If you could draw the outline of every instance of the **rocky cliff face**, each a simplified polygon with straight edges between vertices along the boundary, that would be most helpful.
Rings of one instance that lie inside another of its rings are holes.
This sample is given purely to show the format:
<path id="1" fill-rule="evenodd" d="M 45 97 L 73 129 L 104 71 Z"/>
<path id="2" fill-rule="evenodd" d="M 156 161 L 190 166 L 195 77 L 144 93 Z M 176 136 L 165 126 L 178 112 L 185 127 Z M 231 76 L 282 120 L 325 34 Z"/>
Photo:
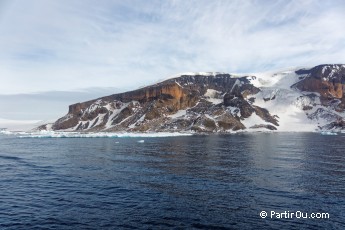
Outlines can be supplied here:
<path id="1" fill-rule="evenodd" d="M 345 102 L 344 98 L 345 92 L 345 65 L 320 65 L 308 70 L 300 70 L 296 72 L 302 74 L 306 75 L 302 80 L 293 86 L 300 90 L 305 91 L 315 92 L 319 94 L 322 102 L 325 106 L 329 105 L 333 100 L 337 100 L 339 102 L 337 105 L 339 111 L 344 111 L 345 107 Z"/>
<path id="2" fill-rule="evenodd" d="M 149 131 L 156 132 L 194 131 L 199 132 L 228 132 L 242 130 L 273 130 L 290 131 L 301 124 L 310 129 L 343 129 L 345 101 L 344 97 L 345 87 L 345 65 L 321 65 L 310 69 L 300 69 L 268 74 L 247 75 L 237 76 L 219 73 L 185 74 L 137 90 L 108 96 L 69 106 L 68 114 L 56 121 L 52 126 L 53 130 L 74 131 L 143 132 Z M 42 125 L 41 129 L 47 127 Z"/>
<path id="3" fill-rule="evenodd" d="M 306 91 L 316 93 L 320 101 L 320 104 L 325 108 L 319 108 L 313 113 L 308 115 L 309 118 L 313 118 L 322 116 L 330 122 L 329 124 L 325 124 L 323 128 L 326 129 L 344 129 L 345 94 L 345 65 L 320 65 L 315 67 L 308 70 L 300 70 L 296 72 L 305 76 L 298 82 L 292 86 L 302 91 Z M 313 105 L 309 105 L 305 110 L 311 110 L 313 107 Z"/>

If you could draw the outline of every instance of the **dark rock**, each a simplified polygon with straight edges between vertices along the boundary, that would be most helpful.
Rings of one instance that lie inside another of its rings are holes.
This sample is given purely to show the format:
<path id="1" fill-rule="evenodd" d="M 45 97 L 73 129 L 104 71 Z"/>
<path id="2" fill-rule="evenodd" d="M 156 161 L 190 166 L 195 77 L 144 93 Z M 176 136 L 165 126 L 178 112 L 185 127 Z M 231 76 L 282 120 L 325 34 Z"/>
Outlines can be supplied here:
<path id="1" fill-rule="evenodd" d="M 320 99 L 322 104 L 326 106 L 331 100 L 335 99 L 341 99 L 342 103 L 339 105 L 338 110 L 343 112 L 345 109 L 345 103 L 343 103 L 343 100 L 345 92 L 345 65 L 320 65 L 308 70 L 303 69 L 295 72 L 301 75 L 307 75 L 301 81 L 291 86 L 298 89 L 302 91 L 315 92 L 320 94 Z"/>
<path id="2" fill-rule="evenodd" d="M 323 130 L 330 130 L 334 129 L 341 130 L 345 130 L 345 121 L 343 119 L 339 119 L 339 120 L 332 122 L 331 123 L 326 125 L 322 127 L 320 127 L 322 131 Z"/>
<path id="3" fill-rule="evenodd" d="M 270 114 L 268 110 L 257 106 L 253 106 L 255 113 L 261 118 L 267 122 L 269 122 L 277 126 L 279 126 L 278 122 L 276 118 Z"/>
<path id="4" fill-rule="evenodd" d="M 225 132 L 239 130 L 247 128 L 240 122 L 255 114 L 270 124 L 257 124 L 254 128 L 265 128 L 271 130 L 276 130 L 276 126 L 279 126 L 277 115 L 271 114 L 268 110 L 255 105 L 255 95 L 261 90 L 250 83 L 251 79 L 255 79 L 255 76 L 234 77 L 229 74 L 212 74 L 208 75 L 184 75 L 161 82 L 156 84 L 132 91 L 111 95 L 93 100 L 77 103 L 69 106 L 69 110 L 67 115 L 57 120 L 52 126 L 52 130 L 107 131 L 111 132 L 126 131 L 134 132 L 187 131 L 193 130 L 197 132 Z M 302 109 L 309 112 L 308 117 L 312 119 L 326 119 L 332 122 L 340 117 L 335 113 L 345 111 L 345 67 L 341 65 L 322 65 L 309 69 L 302 69 L 295 72 L 299 75 L 300 81 L 291 87 L 303 91 L 311 92 L 303 97 L 309 97 L 310 103 L 304 98 L 298 99 Z M 310 113 L 314 106 L 319 106 L 318 98 L 326 109 Z M 208 90 L 215 90 L 215 95 L 209 97 L 205 95 Z M 276 100 L 276 95 L 264 99 L 265 101 Z M 337 122 L 334 126 L 341 127 L 342 122 Z M 218 103 L 215 99 L 222 99 L 222 103 Z M 177 116 L 177 112 L 185 115 Z M 335 112 L 327 112 L 327 110 Z"/>

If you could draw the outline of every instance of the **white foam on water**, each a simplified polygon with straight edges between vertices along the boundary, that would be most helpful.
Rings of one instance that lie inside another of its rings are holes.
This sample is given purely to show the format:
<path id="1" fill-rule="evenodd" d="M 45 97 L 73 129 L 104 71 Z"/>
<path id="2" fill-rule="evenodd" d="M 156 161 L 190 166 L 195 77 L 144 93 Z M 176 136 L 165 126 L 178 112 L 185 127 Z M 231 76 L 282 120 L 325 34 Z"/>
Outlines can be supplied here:
<path id="1" fill-rule="evenodd" d="M 330 131 L 324 131 L 319 134 L 323 135 L 339 135 L 337 133 Z"/>
<path id="2" fill-rule="evenodd" d="M 139 137 L 163 137 L 184 136 L 189 136 L 194 135 L 191 133 L 182 133 L 176 132 L 172 133 L 168 132 L 154 133 L 108 133 L 104 132 L 92 133 L 68 132 L 63 132 L 45 131 L 41 131 L 39 132 L 25 133 L 21 133 L 20 139 L 21 138 L 110 138 Z"/>

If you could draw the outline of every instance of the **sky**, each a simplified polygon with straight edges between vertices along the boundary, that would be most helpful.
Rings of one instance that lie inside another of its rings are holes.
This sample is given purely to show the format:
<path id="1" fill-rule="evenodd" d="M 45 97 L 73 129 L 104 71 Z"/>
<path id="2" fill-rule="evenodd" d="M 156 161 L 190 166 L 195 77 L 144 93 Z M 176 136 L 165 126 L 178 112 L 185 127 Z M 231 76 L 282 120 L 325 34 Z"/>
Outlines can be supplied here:
<path id="1" fill-rule="evenodd" d="M 185 72 L 208 72 L 251 73 L 300 66 L 313 66 L 326 63 L 345 63 L 345 32 L 344 28 L 345 14 L 345 1 L 341 0 L 281 0 L 165 0 L 111 0 L 0 0 L 0 95 L 18 95 L 56 91 L 77 91 L 104 87 L 122 89 L 134 89 L 157 81 L 163 78 Z"/>
<path id="2" fill-rule="evenodd" d="M 20 120 L 39 120 L 49 122 L 55 121 L 58 118 L 64 116 L 68 111 L 68 105 L 89 100 L 95 99 L 99 97 L 113 94 L 122 91 L 116 88 L 108 87 L 109 88 L 103 87 L 99 88 L 88 88 L 84 90 L 74 91 L 51 91 L 35 93 L 11 94 L 0 94 L 0 129 L 1 127 L 1 119 Z"/>
<path id="3" fill-rule="evenodd" d="M 228 1 L 194 0 L 146 0 L 111 1 L 105 0 L 0 0 L 0 94 L 11 94 L 37 92 L 56 90 L 72 90 L 93 87 L 135 88 L 181 72 L 217 71 L 234 73 L 257 72 L 294 66 L 306 66 L 327 63 L 345 63 L 345 32 L 344 28 L 345 14 L 345 2 L 341 0 L 305 0 L 301 1 L 275 0 L 234 0 Z"/>

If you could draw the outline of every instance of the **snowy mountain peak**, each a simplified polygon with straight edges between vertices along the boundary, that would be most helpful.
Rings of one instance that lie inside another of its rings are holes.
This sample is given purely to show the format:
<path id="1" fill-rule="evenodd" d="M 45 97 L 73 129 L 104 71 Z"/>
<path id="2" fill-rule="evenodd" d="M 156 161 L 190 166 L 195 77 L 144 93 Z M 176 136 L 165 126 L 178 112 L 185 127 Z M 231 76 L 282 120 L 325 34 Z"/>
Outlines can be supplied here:
<path id="1" fill-rule="evenodd" d="M 94 100 L 70 105 L 68 114 L 55 122 L 52 126 L 52 130 L 77 131 L 96 131 L 157 132 L 173 132 L 178 131 L 191 132 L 232 132 L 242 130 L 312 131 L 323 129 L 334 129 L 338 130 L 344 128 L 345 106 L 344 92 L 345 86 L 345 65 L 321 65 L 306 69 L 293 69 L 276 72 L 242 75 L 236 75 L 216 72 L 202 73 L 184 73 L 145 87 L 132 91 L 108 96 Z M 44 125 L 39 129 L 46 129 Z"/>
<path id="2" fill-rule="evenodd" d="M 345 65 L 341 64 L 327 64 L 323 65 L 319 65 L 309 69 L 302 69 L 298 71 L 295 72 L 298 74 L 308 74 L 308 76 L 326 81 L 329 81 L 336 80 L 340 82 L 345 80 Z"/>

